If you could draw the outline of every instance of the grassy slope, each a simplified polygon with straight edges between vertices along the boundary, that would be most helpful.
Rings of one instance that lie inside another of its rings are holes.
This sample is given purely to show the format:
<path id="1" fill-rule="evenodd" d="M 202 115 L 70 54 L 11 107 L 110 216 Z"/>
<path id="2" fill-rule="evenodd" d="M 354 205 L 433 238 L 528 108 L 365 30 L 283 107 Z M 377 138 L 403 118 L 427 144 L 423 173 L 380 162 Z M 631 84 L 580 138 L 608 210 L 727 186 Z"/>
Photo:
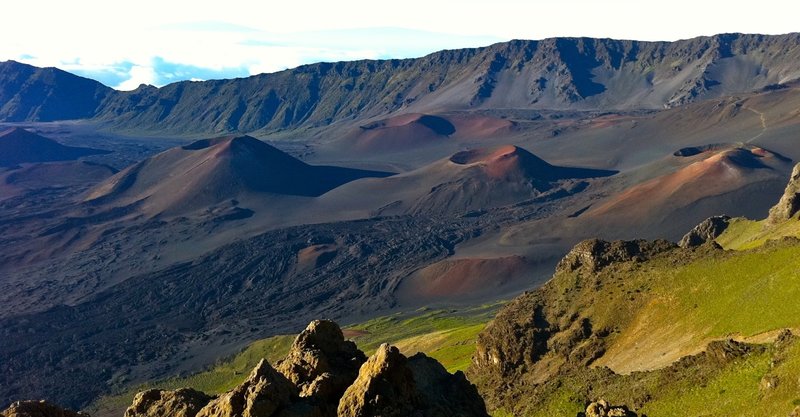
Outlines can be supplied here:
<path id="1" fill-rule="evenodd" d="M 398 346 L 405 355 L 423 352 L 438 360 L 451 372 L 467 369 L 475 347 L 475 340 L 478 334 L 501 306 L 501 304 L 492 304 L 472 308 L 441 310 L 421 309 L 414 312 L 400 313 L 378 318 L 346 328 L 364 333 L 350 338 L 368 355 L 374 352 L 381 343 L 389 343 Z M 255 341 L 239 354 L 221 362 L 208 370 L 185 377 L 176 377 L 141 385 L 127 391 L 99 399 L 88 411 L 93 412 L 123 409 L 132 402 L 134 394 L 149 388 L 174 389 L 182 387 L 191 387 L 207 393 L 217 394 L 229 390 L 242 382 L 261 358 L 266 358 L 273 363 L 283 358 L 287 353 L 294 339 L 294 335 L 283 335 Z"/>
<path id="2" fill-rule="evenodd" d="M 677 357 L 699 352 L 708 341 L 733 336 L 739 338 L 756 337 L 783 328 L 800 328 L 800 282 L 796 282 L 800 269 L 800 245 L 790 243 L 764 245 L 769 239 L 800 235 L 800 222 L 789 222 L 775 226 L 765 226 L 763 222 L 735 219 L 726 233 L 716 240 L 727 249 L 736 249 L 741 252 L 719 252 L 684 264 L 665 256 L 642 266 L 609 274 L 589 304 L 588 313 L 597 323 L 625 325 L 614 339 L 606 356 L 598 363 L 614 367 L 623 363 L 637 365 L 659 356 L 669 358 L 656 363 L 660 369 L 606 381 L 604 388 L 593 390 L 610 399 L 626 399 L 633 385 L 652 397 L 639 411 L 651 417 L 698 415 L 711 416 L 764 415 L 787 415 L 800 401 L 800 342 L 787 351 L 776 354 L 773 347 L 747 355 L 728 364 L 699 371 L 666 371 L 664 367 L 672 362 L 670 354 Z M 470 362 L 476 336 L 499 308 L 500 304 L 461 310 L 421 310 L 382 317 L 349 327 L 363 333 L 351 338 L 369 355 L 384 341 L 398 346 L 407 356 L 421 351 L 441 361 L 450 372 L 466 369 Z M 245 351 L 205 372 L 144 385 L 130 391 L 101 399 L 93 409 L 120 408 L 130 403 L 135 392 L 152 387 L 171 389 L 187 386 L 211 393 L 223 392 L 238 384 L 261 357 L 276 361 L 288 352 L 293 336 L 278 336 L 254 342 Z M 534 416 L 574 415 L 584 407 L 587 381 L 607 378 L 588 371 L 589 375 L 571 376 L 560 381 L 548 394 L 546 401 L 526 414 Z M 775 389 L 766 392 L 758 386 L 769 375 L 781 381 Z M 512 416 L 499 408 L 492 413 L 497 417 Z M 575 283 L 555 281 L 551 284 L 567 287 Z M 630 361 L 632 352 L 638 360 Z M 632 350 L 632 343 L 641 347 Z"/>
<path id="3" fill-rule="evenodd" d="M 796 237 L 800 236 L 800 221 L 788 221 L 773 225 L 766 223 L 766 221 L 756 221 L 743 218 L 734 218 L 727 230 L 715 240 L 722 246 L 727 249 L 738 250 L 743 250 L 755 248 L 763 245 L 770 240 L 776 240 L 785 237 Z"/>
<path id="4" fill-rule="evenodd" d="M 781 328 L 800 329 L 800 243 L 792 240 L 770 241 L 783 237 L 800 235 L 800 222 L 794 221 L 772 226 L 738 218 L 718 241 L 729 251 L 709 251 L 689 261 L 681 251 L 631 267 L 613 268 L 600 274 L 602 284 L 571 301 L 583 304 L 580 308 L 595 324 L 615 329 L 607 353 L 594 365 L 610 367 L 621 374 L 610 377 L 601 373 L 564 377 L 547 392 L 543 402 L 518 414 L 534 416 L 573 415 L 581 411 L 588 394 L 622 403 L 640 399 L 639 412 L 651 416 L 763 416 L 788 415 L 800 402 L 800 342 L 782 352 L 770 343 Z M 669 365 L 679 358 L 701 352 L 710 341 L 732 338 L 753 343 L 763 343 L 763 348 L 727 363 L 707 364 L 696 369 L 677 369 Z M 565 277 L 551 282 L 557 294 L 578 283 Z M 764 388 L 762 382 L 770 378 L 779 381 L 777 388 Z M 495 416 L 511 415 L 504 410 L 495 410 Z"/>

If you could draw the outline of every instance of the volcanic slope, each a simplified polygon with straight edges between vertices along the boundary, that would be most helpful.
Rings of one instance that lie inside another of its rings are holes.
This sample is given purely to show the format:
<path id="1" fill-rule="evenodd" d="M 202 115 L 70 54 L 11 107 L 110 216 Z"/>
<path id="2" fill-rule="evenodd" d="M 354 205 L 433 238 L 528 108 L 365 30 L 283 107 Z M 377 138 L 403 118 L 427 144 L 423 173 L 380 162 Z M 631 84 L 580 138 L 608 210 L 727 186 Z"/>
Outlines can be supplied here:
<path id="1" fill-rule="evenodd" d="M 518 146 L 507 145 L 494 148 L 482 148 L 463 151 L 419 169 L 387 178 L 361 180 L 341 187 L 323 196 L 319 201 L 322 205 L 344 211 L 371 209 L 373 215 L 410 214 L 422 214 L 438 216 L 464 214 L 471 211 L 490 209 L 533 199 L 552 199 L 580 191 L 584 188 L 586 179 L 614 175 L 615 171 L 554 166 Z"/>
<path id="2" fill-rule="evenodd" d="M 379 152 L 406 151 L 449 140 L 484 139 L 496 136 L 505 136 L 514 130 L 514 122 L 504 119 L 486 116 L 465 114 L 439 115 L 412 113 L 406 113 L 366 124 L 359 127 L 331 144 L 330 151 L 335 153 L 337 148 L 367 154 Z"/>
<path id="3" fill-rule="evenodd" d="M 604 398 L 615 404 L 625 404 L 643 414 L 670 416 L 701 415 L 756 416 L 788 415 L 797 411 L 796 391 L 800 388 L 800 340 L 796 335 L 800 326 L 798 304 L 793 302 L 800 294 L 796 278 L 800 249 L 796 215 L 789 214 L 783 218 L 723 233 L 718 239 L 762 237 L 770 229 L 774 237 L 793 236 L 764 244 L 764 239 L 741 251 L 725 250 L 712 241 L 682 248 L 666 241 L 605 241 L 594 239 L 579 243 L 559 264 L 551 281 L 541 288 L 522 295 L 505 307 L 480 335 L 470 371 L 491 409 L 521 416 L 577 415 L 591 399 Z M 795 183 L 786 190 L 797 199 Z"/>
<path id="4" fill-rule="evenodd" d="M 753 195 L 777 197 L 784 188 L 786 172 L 792 167 L 788 159 L 759 147 L 744 145 L 718 145 L 681 149 L 669 157 L 627 174 L 630 179 L 645 172 L 656 173 L 670 165 L 670 172 L 645 181 L 638 181 L 633 185 L 613 194 L 607 199 L 582 214 L 583 221 L 591 223 L 602 219 L 606 226 L 638 225 L 640 236 L 647 237 L 666 229 L 666 222 L 685 231 L 697 223 L 697 212 L 711 217 L 727 207 L 729 214 L 740 216 L 765 216 L 772 203 L 765 198 L 747 198 Z"/>
<path id="5" fill-rule="evenodd" d="M 69 120 L 90 118 L 97 114 L 98 109 L 103 100 L 110 95 L 115 94 L 113 90 L 94 80 L 83 78 L 56 68 L 39 68 L 14 61 L 0 62 L 0 120 L 11 122 Z"/>
<path id="6" fill-rule="evenodd" d="M 0 131 L 0 166 L 11 166 L 23 163 L 62 161 L 74 160 L 84 156 L 107 153 L 107 151 L 88 148 L 66 146 L 52 140 L 20 128 L 11 128 Z"/>
<path id="7" fill-rule="evenodd" d="M 99 205 L 126 206 L 136 204 L 141 212 L 151 215 L 177 215 L 221 205 L 236 206 L 252 198 L 264 198 L 271 195 L 286 196 L 315 197 L 349 181 L 365 177 L 383 177 L 391 174 L 383 172 L 369 171 L 337 167 L 308 165 L 261 141 L 248 135 L 201 140 L 184 146 L 171 149 L 130 167 L 97 186 L 88 196 L 87 201 Z"/>
<path id="8" fill-rule="evenodd" d="M 772 35 L 722 34 L 672 42 L 647 42 L 584 38 L 557 38 L 534 41 L 516 40 L 480 48 L 443 51 L 416 59 L 311 64 L 272 74 L 263 74 L 240 79 L 174 83 L 162 88 L 143 86 L 131 92 L 118 92 L 100 87 L 84 88 L 67 95 L 87 105 L 76 116 L 92 118 L 118 128 L 200 133 L 275 131 L 288 128 L 327 126 L 335 122 L 390 116 L 396 112 L 417 113 L 498 108 L 580 110 L 660 109 L 789 82 L 800 77 L 800 34 Z M 0 120 L 43 120 L 76 118 L 75 112 L 47 113 L 40 110 L 42 97 L 65 97 L 61 83 L 41 83 L 42 74 L 58 70 L 28 67 L 15 62 L 5 62 L 0 74 L 11 74 L 0 80 L 0 91 L 6 92 L 9 109 L 0 114 Z M 89 81 L 76 76 L 66 85 Z M 23 88 L 31 78 L 39 88 Z"/>

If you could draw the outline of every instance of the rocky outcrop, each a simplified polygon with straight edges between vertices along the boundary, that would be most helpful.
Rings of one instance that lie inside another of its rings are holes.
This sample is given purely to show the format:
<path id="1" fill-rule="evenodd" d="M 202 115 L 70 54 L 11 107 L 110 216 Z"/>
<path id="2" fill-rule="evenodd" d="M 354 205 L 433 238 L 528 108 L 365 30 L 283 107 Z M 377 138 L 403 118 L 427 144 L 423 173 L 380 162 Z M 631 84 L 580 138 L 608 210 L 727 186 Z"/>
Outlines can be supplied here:
<path id="1" fill-rule="evenodd" d="M 675 244 L 664 240 L 648 241 L 644 240 L 624 241 L 619 240 L 611 242 L 598 239 L 588 239 L 577 244 L 559 263 L 556 268 L 556 273 L 571 272 L 580 269 L 590 273 L 598 271 L 614 263 L 633 261 L 639 262 L 649 259 L 654 255 L 675 248 Z"/>
<path id="2" fill-rule="evenodd" d="M 361 368 L 357 380 L 347 389 L 339 404 L 338 417 L 368 417 L 372 416 L 395 417 L 415 416 L 424 417 L 488 416 L 484 403 L 474 386 L 467 381 L 463 373 L 450 374 L 436 361 L 420 353 L 409 358 L 402 355 L 397 348 L 384 344 L 367 361 Z"/>
<path id="3" fill-rule="evenodd" d="M 328 320 L 315 320 L 296 338 L 287 357 L 276 364 L 276 369 L 290 381 L 298 387 L 301 397 L 313 397 L 325 403 L 333 403 L 333 407 L 344 392 L 355 380 L 358 375 L 359 369 L 366 360 L 366 356 L 356 346 L 353 342 L 345 340 L 342 331 L 336 323 Z"/>
<path id="4" fill-rule="evenodd" d="M 623 406 L 612 406 L 606 401 L 601 399 L 595 402 L 591 402 L 587 407 L 585 413 L 579 413 L 577 417 L 637 417 L 636 413 L 629 411 L 627 407 Z"/>
<path id="5" fill-rule="evenodd" d="M 278 363 L 277 370 L 263 359 L 244 382 L 232 390 L 214 399 L 200 392 L 185 388 L 175 391 L 148 390 L 138 394 L 124 417 L 325 417 L 352 416 L 487 417 L 485 405 L 475 386 L 470 383 L 462 372 L 451 374 L 437 361 L 420 353 L 408 359 L 396 348 L 383 344 L 369 360 L 352 342 L 346 341 L 338 324 L 327 320 L 312 321 L 295 340 L 287 357 Z"/>
<path id="6" fill-rule="evenodd" d="M 195 417 L 201 409 L 213 399 L 204 393 L 188 388 L 182 388 L 177 390 L 172 391 L 153 389 L 141 392 L 135 396 L 132 404 L 125 412 L 124 417 Z"/>
<path id="7" fill-rule="evenodd" d="M 274 369 L 266 360 L 262 360 L 253 370 L 245 382 L 211 402 L 199 411 L 196 417 L 266 417 L 277 416 L 298 398 L 298 388 Z"/>
<path id="8" fill-rule="evenodd" d="M 12 404 L 9 408 L 4 411 L 0 412 L 0 417 L 88 417 L 88 415 L 80 412 L 76 412 L 64 409 L 56 405 L 43 401 L 19 401 Z"/>
<path id="9" fill-rule="evenodd" d="M 792 218 L 800 209 L 800 164 L 797 164 L 794 168 L 787 186 L 783 195 L 777 204 L 770 209 L 767 221 L 773 224 L 781 222 Z"/>
<path id="10" fill-rule="evenodd" d="M 362 366 L 355 382 L 345 392 L 339 403 L 338 412 L 338 417 L 366 417 L 373 416 L 394 417 L 411 416 L 422 406 L 422 401 L 416 390 L 413 375 L 407 364 L 407 358 L 400 353 L 398 349 L 383 343 L 377 350 Z"/>
<path id="11" fill-rule="evenodd" d="M 714 216 L 705 220 L 696 226 L 681 239 L 678 245 L 683 248 L 687 248 L 699 246 L 707 242 L 712 241 L 722 234 L 728 227 L 731 219 L 729 216 L 723 215 L 721 216 Z"/>

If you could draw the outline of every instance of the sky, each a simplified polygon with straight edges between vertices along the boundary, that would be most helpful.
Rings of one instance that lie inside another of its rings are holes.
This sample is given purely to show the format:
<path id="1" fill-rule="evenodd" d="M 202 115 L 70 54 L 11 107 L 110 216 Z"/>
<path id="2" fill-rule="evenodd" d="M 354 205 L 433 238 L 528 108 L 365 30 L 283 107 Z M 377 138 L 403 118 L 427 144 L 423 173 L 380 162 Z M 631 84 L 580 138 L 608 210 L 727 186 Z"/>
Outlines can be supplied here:
<path id="1" fill-rule="evenodd" d="M 131 90 L 142 84 L 161 86 L 181 80 L 199 80 L 240 77 L 283 70 L 312 62 L 417 57 L 439 50 L 483 46 L 512 39 L 539 39 L 561 36 L 580 36 L 646 40 L 673 40 L 731 32 L 777 34 L 800 31 L 800 1 L 764 0 L 753 2 L 706 0 L 672 0 L 657 2 L 626 0 L 407 0 L 383 1 L 341 0 L 335 1 L 303 0 L 262 1 L 242 0 L 125 0 L 5 0 L 0 8 L 4 16 L 0 29 L 0 61 L 13 60 L 39 66 L 53 66 L 96 80 L 116 89 Z"/>

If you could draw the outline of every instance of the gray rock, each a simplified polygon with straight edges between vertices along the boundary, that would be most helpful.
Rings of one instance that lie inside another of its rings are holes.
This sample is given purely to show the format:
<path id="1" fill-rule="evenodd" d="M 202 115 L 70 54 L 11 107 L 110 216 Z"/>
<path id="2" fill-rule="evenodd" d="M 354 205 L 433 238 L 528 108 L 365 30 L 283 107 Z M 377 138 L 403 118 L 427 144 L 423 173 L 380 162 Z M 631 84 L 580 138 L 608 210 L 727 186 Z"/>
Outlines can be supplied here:
<path id="1" fill-rule="evenodd" d="M 8 408 L 0 413 L 0 416 L 7 417 L 88 417 L 88 415 L 83 413 L 64 409 L 58 406 L 42 400 L 43 401 L 18 401 L 14 403 Z"/>
<path id="2" fill-rule="evenodd" d="M 173 391 L 153 389 L 141 392 L 135 396 L 132 404 L 125 412 L 124 417 L 195 417 L 200 410 L 210 402 L 213 398 L 203 393 L 190 388 L 183 388 Z"/>
<path id="3" fill-rule="evenodd" d="M 800 210 L 800 164 L 797 164 L 794 168 L 787 186 L 783 195 L 777 204 L 770 209 L 768 218 L 768 222 L 774 224 L 790 219 Z"/>
<path id="4" fill-rule="evenodd" d="M 705 220 L 696 226 L 681 239 L 678 245 L 683 248 L 687 248 L 699 246 L 707 242 L 712 241 L 721 235 L 728 227 L 730 223 L 730 217 L 725 215 L 720 216 L 714 216 Z"/>

